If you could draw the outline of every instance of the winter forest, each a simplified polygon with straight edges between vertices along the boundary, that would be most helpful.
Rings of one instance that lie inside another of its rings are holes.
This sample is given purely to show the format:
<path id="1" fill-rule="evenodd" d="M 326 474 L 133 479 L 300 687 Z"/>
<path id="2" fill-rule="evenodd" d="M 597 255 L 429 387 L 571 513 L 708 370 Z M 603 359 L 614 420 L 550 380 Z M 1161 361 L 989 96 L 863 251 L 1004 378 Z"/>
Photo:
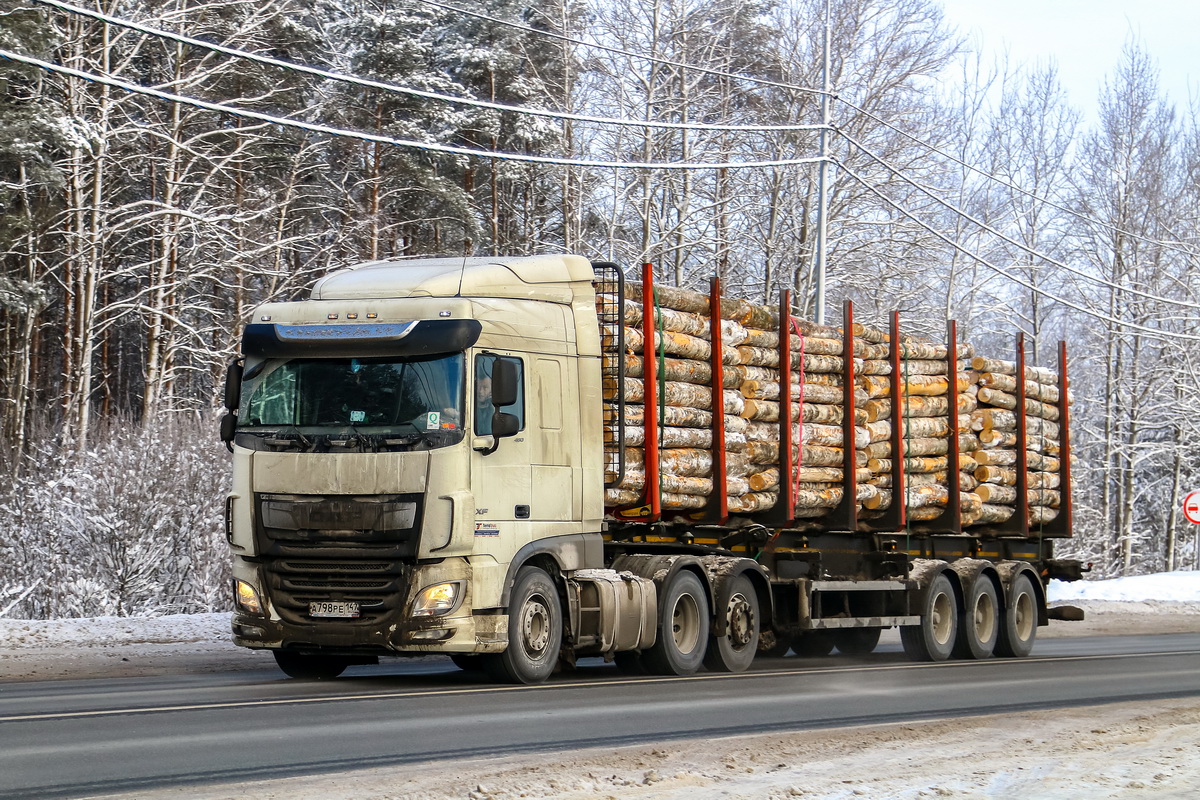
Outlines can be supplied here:
<path id="1" fill-rule="evenodd" d="M 719 274 L 729 293 L 774 303 L 786 287 L 811 320 L 823 92 L 824 0 L 75 0 L 0 0 L 0 511 L 0 616 L 37 618 L 226 609 L 228 582 L 222 512 L 229 462 L 215 431 L 223 373 L 255 304 L 300 296 L 317 277 L 358 261 L 421 254 L 503 254 L 569 251 L 635 268 L 652 261 L 662 282 L 699 288 Z M 939 340 L 953 318 L 963 339 L 1011 354 L 1018 329 L 1028 335 L 1034 362 L 1057 370 L 1058 341 L 1067 340 L 1074 397 L 1076 536 L 1058 552 L 1094 562 L 1101 577 L 1200 567 L 1197 534 L 1181 513 L 1181 496 L 1199 486 L 1200 382 L 1200 104 L 1176 107 L 1160 91 L 1154 55 L 1130 39 L 1097 97 L 1067 97 L 1052 65 L 991 64 L 945 21 L 938 0 L 831 0 L 827 321 L 838 325 L 842 299 L 854 300 L 856 318 L 879 324 L 896 308 L 909 328 Z"/>

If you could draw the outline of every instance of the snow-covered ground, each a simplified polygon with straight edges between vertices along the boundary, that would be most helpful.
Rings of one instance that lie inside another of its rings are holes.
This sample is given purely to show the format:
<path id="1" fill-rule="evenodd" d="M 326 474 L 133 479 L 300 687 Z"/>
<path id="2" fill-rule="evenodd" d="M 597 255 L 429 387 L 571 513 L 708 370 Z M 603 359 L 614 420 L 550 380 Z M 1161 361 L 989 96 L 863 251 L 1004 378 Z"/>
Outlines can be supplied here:
<path id="1" fill-rule="evenodd" d="M 253 797 L 265 800 L 450 800 L 517 800 L 653 800 L 827 798 L 832 800 L 954 798 L 1191 798 L 1200 784 L 1200 698 L 934 721 L 564 752 L 499 759 L 375 769 L 335 775 L 226 785 L 175 792 L 124 793 L 122 797 L 149 800 L 183 796 L 200 800 Z M 230 645 L 227 613 L 158 617 L 36 621 L 0 619 L 0 680 L 178 673 L 275 667 L 269 654 L 242 650 Z M 1039 637 L 1116 633 L 1200 633 L 1200 571 L 1050 585 L 1050 602 L 1082 606 L 1089 616 L 1087 622 L 1055 622 L 1039 631 Z"/>
<path id="2" fill-rule="evenodd" d="M 1178 571 L 1168 573 L 1134 576 L 1108 580 L 1071 582 L 1051 581 L 1048 596 L 1050 602 L 1083 600 L 1107 602 L 1153 602 L 1200 603 L 1200 571 Z"/>

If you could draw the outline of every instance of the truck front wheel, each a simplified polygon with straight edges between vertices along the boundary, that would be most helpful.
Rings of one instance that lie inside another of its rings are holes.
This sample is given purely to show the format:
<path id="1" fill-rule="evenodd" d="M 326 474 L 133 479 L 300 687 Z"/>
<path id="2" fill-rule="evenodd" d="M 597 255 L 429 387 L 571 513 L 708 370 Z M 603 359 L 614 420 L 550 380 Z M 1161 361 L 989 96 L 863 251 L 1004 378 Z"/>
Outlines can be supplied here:
<path id="1" fill-rule="evenodd" d="M 691 571 L 681 570 L 670 578 L 658 604 L 658 635 L 655 644 L 643 654 L 643 661 L 653 673 L 668 675 L 689 675 L 699 670 L 704 658 L 709 636 L 709 612 L 706 594 L 699 578 Z"/>
<path id="2" fill-rule="evenodd" d="M 288 651 L 274 650 L 273 654 L 280 669 L 291 678 L 305 680 L 326 680 L 335 678 L 342 674 L 349 664 L 346 659 L 333 656 L 302 654 Z"/>
<path id="3" fill-rule="evenodd" d="M 556 586 L 548 574 L 538 567 L 526 566 L 519 571 L 511 593 L 508 618 L 508 647 L 503 653 L 486 655 L 483 664 L 490 677 L 496 682 L 532 684 L 543 682 L 551 675 L 558 661 L 561 649 L 563 629 L 562 611 Z"/>

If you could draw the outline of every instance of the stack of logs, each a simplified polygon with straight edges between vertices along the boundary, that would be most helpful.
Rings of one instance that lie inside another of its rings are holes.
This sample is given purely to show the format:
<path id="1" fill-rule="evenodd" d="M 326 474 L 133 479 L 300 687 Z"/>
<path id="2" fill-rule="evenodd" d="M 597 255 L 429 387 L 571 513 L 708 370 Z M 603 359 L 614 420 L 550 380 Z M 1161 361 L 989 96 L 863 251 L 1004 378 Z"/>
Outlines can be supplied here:
<path id="1" fill-rule="evenodd" d="M 862 518 L 882 515 L 893 503 L 892 446 L 893 426 L 899 424 L 905 456 L 907 518 L 926 523 L 942 515 L 948 503 L 950 477 L 957 481 L 964 526 L 1005 522 L 1015 511 L 1017 478 L 1015 364 L 976 357 L 970 345 L 959 344 L 952 388 L 947 346 L 907 337 L 900 342 L 900 405 L 893 401 L 889 335 L 880 329 L 855 324 L 853 334 L 855 384 L 852 424 L 846 424 L 844 342 L 842 330 L 792 319 L 790 380 L 781 379 L 779 359 L 780 317 L 777 310 L 740 300 L 722 299 L 720 320 L 728 510 L 740 515 L 772 509 L 783 490 L 794 493 L 796 518 L 818 519 L 843 502 L 844 447 L 854 447 L 856 499 Z M 714 492 L 712 354 L 708 295 L 684 289 L 655 286 L 655 320 L 642 320 L 641 284 L 632 284 L 623 308 L 624 380 L 605 379 L 605 399 L 625 395 L 625 428 L 606 418 L 606 443 L 624 448 L 625 472 L 621 484 L 605 491 L 609 508 L 632 506 L 645 501 L 644 337 L 653 331 L 661 403 L 658 468 L 663 511 L 689 511 L 705 508 Z M 1057 378 L 1048 369 L 1025 369 L 1030 525 L 1051 520 L 1059 504 Z M 789 477 L 780 475 L 780 393 L 790 385 L 795 472 Z M 949 436 L 959 437 L 959 474 L 949 476 Z M 617 329 L 603 330 L 605 359 L 616 358 Z M 949 403 L 957 403 L 958 428 L 952 432 Z"/>
<path id="2" fill-rule="evenodd" d="M 975 356 L 971 365 L 979 375 L 978 388 L 979 408 L 970 415 L 970 428 L 976 434 L 981 447 L 971 455 L 979 465 L 973 474 L 980 484 L 976 491 L 983 504 L 977 521 L 981 523 L 1003 522 L 1012 517 L 1017 504 L 1019 457 L 1018 449 L 1017 380 L 1017 364 Z M 1029 525 L 1036 526 L 1051 521 L 1057 516 L 1060 503 L 1060 441 L 1057 374 L 1043 368 L 1026 367 L 1024 377 L 1026 444 L 1026 486 L 1029 508 Z"/>

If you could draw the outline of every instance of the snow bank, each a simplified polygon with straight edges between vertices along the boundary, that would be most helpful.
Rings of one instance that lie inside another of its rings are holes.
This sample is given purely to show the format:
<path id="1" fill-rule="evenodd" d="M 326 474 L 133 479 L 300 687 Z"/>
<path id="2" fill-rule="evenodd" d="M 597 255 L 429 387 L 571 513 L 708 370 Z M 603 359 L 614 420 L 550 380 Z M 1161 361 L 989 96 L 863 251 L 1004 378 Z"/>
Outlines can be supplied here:
<path id="1" fill-rule="evenodd" d="M 1051 581 L 1048 590 L 1049 602 L 1071 601 L 1200 603 L 1200 571 L 1177 571 L 1175 572 L 1136 576 L 1104 580 L 1071 582 Z"/>
<path id="2" fill-rule="evenodd" d="M 230 613 L 207 613 L 203 614 L 184 614 L 153 617 L 104 617 L 50 620 L 13 620 L 0 618 L 0 639 L 5 650 L 67 645 L 84 647 L 141 644 L 164 644 L 223 641 L 230 638 Z"/>

